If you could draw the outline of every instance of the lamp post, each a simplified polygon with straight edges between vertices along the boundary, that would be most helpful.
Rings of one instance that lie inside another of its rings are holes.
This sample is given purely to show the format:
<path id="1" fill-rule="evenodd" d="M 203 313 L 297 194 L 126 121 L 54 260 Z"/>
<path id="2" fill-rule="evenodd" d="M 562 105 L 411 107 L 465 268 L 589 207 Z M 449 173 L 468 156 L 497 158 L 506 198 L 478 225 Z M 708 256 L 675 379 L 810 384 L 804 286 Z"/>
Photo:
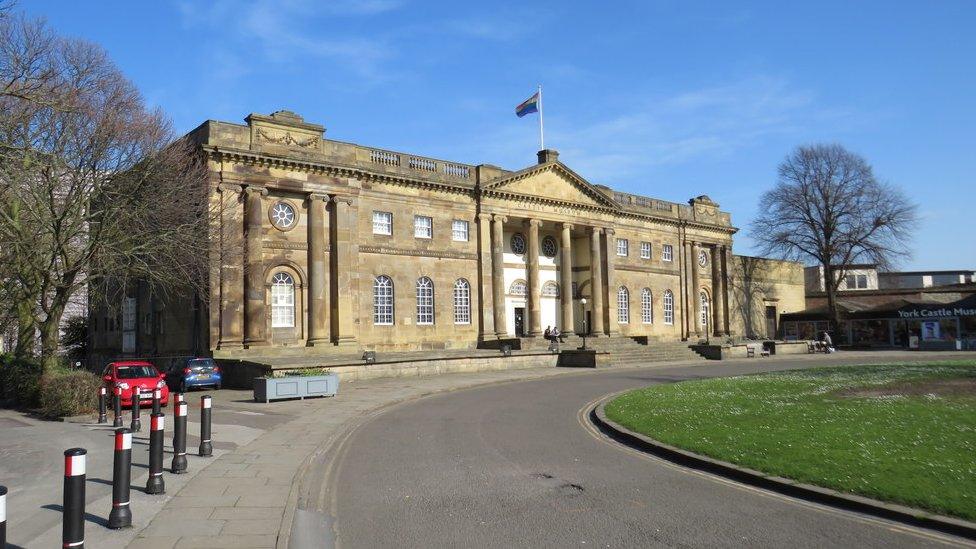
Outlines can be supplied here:
<path id="1" fill-rule="evenodd" d="M 583 327 L 582 334 L 582 345 L 581 350 L 586 350 L 586 335 L 588 330 L 587 326 L 585 306 L 587 302 L 586 298 L 581 298 L 580 302 L 582 306 L 582 323 Z"/>

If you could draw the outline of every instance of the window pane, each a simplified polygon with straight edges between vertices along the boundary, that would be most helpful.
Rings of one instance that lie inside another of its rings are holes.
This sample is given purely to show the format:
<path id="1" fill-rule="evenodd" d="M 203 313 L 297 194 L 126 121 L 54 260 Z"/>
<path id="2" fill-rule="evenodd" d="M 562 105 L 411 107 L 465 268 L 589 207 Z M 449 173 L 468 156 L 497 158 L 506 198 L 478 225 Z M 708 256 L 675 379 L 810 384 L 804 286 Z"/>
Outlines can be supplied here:
<path id="1" fill-rule="evenodd" d="M 384 274 L 374 279 L 374 324 L 381 325 L 392 325 L 394 316 L 393 311 L 394 301 L 392 280 Z"/>
<path id="2" fill-rule="evenodd" d="M 672 258 L 673 256 L 673 249 L 671 245 L 664 245 L 662 251 L 662 260 L 670 262 L 674 260 Z"/>
<path id="3" fill-rule="evenodd" d="M 452 224 L 452 239 L 455 241 L 469 241 L 469 225 L 467 221 L 459 220 L 454 220 Z"/>
<path id="4" fill-rule="evenodd" d="M 618 319 L 618 323 L 625 324 L 629 322 L 629 293 L 626 287 L 621 286 L 618 290 L 617 303 Z"/>
<path id="5" fill-rule="evenodd" d="M 430 325 L 434 324 L 434 294 L 432 281 L 428 277 L 423 277 L 418 280 L 416 289 L 417 311 L 417 325 Z"/>
<path id="6" fill-rule="evenodd" d="M 454 288 L 454 315 L 456 324 L 469 324 L 471 320 L 470 317 L 470 286 L 468 282 L 462 278 L 456 281 Z"/>
<path id="7" fill-rule="evenodd" d="M 617 256 L 628 256 L 628 239 L 617 239 Z"/>
<path id="8" fill-rule="evenodd" d="M 666 290 L 663 297 L 664 324 L 672 325 L 674 320 L 673 298 L 673 294 L 670 290 Z"/>
<path id="9" fill-rule="evenodd" d="M 420 238 L 432 238 L 432 218 L 425 216 L 415 216 L 415 237 Z"/>
<path id="10" fill-rule="evenodd" d="M 377 234 L 392 235 L 392 212 L 373 211 L 373 233 Z"/>
<path id="11" fill-rule="evenodd" d="M 651 243 L 647 242 L 641 242 L 641 246 L 640 255 L 642 259 L 651 259 Z"/>
<path id="12" fill-rule="evenodd" d="M 653 321 L 652 294 L 649 288 L 644 288 L 641 293 L 641 315 L 643 323 L 652 323 Z"/>
<path id="13" fill-rule="evenodd" d="M 288 273 L 280 272 L 274 275 L 272 279 L 271 294 L 271 306 L 272 328 L 287 328 L 294 327 L 295 323 L 295 307 L 294 280 Z"/>

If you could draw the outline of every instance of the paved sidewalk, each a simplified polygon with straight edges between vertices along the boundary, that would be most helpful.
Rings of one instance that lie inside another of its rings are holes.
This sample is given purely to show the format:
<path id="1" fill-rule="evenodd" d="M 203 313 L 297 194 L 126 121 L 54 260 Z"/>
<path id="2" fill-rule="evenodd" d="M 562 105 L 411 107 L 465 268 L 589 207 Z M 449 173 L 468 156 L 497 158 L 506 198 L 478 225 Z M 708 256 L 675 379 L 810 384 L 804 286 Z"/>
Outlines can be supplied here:
<path id="1" fill-rule="evenodd" d="M 372 380 L 342 383 L 338 397 L 235 406 L 255 411 L 296 416 L 291 420 L 272 428 L 252 441 L 217 458 L 176 494 L 128 546 L 134 548 L 233 547 L 287 547 L 295 512 L 304 506 L 299 500 L 300 472 L 328 449 L 343 433 L 348 423 L 391 405 L 426 395 L 492 383 L 569 375 L 593 375 L 603 371 L 556 368 L 533 369 Z M 787 360 L 805 363 L 844 364 L 936 359 L 973 358 L 971 353 L 848 352 L 831 355 L 790 355 L 757 360 Z M 215 407 L 228 397 L 241 404 L 251 393 L 242 391 L 221 391 Z M 716 366 L 717 362 L 678 362 L 650 363 L 644 367 L 665 368 L 688 364 Z M 298 521 L 305 525 L 308 518 L 299 514 Z M 221 434 L 215 430 L 214 439 L 219 441 Z"/>

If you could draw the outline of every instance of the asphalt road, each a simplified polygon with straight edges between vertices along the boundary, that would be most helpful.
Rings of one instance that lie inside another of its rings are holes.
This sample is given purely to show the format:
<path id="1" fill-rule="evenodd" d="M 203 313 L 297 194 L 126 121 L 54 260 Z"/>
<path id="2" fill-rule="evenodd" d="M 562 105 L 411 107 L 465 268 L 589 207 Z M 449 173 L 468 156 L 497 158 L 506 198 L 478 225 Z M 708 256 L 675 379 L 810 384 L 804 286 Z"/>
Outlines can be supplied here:
<path id="1" fill-rule="evenodd" d="M 961 540 L 765 492 L 649 457 L 606 440 L 591 428 L 581 412 L 603 395 L 631 388 L 692 378 L 814 366 L 811 361 L 782 359 L 716 363 L 670 368 L 608 371 L 469 389 L 399 405 L 358 425 L 335 451 L 322 476 L 321 510 L 333 520 L 334 542 L 338 547 L 646 547 L 655 546 L 724 547 L 917 547 L 956 545 Z M 835 355 L 824 360 L 843 361 Z"/>

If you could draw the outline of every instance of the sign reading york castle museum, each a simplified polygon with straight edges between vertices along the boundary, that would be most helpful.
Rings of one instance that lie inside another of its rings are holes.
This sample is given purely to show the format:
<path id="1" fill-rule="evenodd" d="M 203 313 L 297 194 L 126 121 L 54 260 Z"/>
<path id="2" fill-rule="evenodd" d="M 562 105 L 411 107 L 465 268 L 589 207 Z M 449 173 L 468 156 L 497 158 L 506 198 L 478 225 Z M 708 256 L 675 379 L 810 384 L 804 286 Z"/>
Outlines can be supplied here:
<path id="1" fill-rule="evenodd" d="M 900 318 L 904 319 L 917 318 L 959 317 L 964 316 L 976 316 L 976 309 L 970 308 L 954 307 L 956 308 L 924 309 L 901 310 L 897 311 Z"/>

